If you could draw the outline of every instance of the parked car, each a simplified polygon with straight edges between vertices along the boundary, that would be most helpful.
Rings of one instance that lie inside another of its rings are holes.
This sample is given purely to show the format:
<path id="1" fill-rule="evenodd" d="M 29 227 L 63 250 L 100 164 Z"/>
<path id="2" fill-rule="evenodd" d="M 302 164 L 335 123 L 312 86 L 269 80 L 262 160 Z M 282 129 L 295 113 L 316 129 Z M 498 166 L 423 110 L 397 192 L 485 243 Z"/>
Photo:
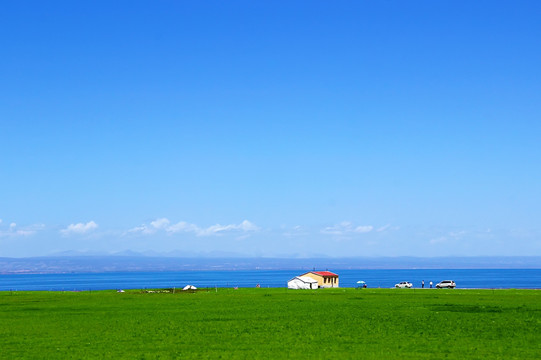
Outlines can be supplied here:
<path id="1" fill-rule="evenodd" d="M 398 288 L 412 288 L 412 283 L 406 281 L 402 281 L 404 282 L 401 282 L 397 284 L 395 284 L 395 287 Z"/>
<path id="2" fill-rule="evenodd" d="M 444 280 L 437 284 L 436 283 L 436 288 L 448 288 L 452 289 L 456 287 L 456 283 L 452 280 Z"/>

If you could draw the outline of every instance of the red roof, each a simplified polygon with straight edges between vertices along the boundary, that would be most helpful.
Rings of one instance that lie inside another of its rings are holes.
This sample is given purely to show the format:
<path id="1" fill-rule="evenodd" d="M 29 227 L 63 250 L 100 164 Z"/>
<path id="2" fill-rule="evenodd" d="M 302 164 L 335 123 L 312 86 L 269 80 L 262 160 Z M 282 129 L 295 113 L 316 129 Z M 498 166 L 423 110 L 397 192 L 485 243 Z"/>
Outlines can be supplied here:
<path id="1" fill-rule="evenodd" d="M 338 277 L 338 275 L 334 273 L 327 271 L 311 271 L 311 273 L 317 274 L 324 277 L 330 277 L 328 276 L 334 277 Z"/>

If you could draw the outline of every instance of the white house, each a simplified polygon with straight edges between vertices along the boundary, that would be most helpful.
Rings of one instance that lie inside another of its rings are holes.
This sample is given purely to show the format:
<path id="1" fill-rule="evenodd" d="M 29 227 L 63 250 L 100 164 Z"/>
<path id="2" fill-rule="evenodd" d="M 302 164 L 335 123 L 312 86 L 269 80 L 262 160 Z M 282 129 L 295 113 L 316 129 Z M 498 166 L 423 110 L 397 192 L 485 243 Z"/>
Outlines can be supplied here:
<path id="1" fill-rule="evenodd" d="M 318 281 L 310 277 L 306 276 L 298 276 L 288 281 L 288 288 L 291 289 L 317 289 L 318 287 Z"/>

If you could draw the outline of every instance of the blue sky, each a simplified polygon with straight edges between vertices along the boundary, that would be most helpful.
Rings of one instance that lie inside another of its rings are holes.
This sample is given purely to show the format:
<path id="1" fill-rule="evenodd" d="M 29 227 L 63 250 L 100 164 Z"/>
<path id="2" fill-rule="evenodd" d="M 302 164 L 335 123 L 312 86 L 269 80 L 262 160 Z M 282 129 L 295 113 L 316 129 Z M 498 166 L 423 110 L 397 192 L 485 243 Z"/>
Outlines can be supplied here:
<path id="1" fill-rule="evenodd" d="M 534 1 L 342 1 L 261 1 L 55 2 L 19 1 L 3 4 L 0 13 L 0 79 L 0 256 L 37 256 L 70 250 L 108 253 L 125 250 L 192 255 L 230 253 L 252 256 L 342 256 L 541 255 L 541 21 L 541 3 Z"/>

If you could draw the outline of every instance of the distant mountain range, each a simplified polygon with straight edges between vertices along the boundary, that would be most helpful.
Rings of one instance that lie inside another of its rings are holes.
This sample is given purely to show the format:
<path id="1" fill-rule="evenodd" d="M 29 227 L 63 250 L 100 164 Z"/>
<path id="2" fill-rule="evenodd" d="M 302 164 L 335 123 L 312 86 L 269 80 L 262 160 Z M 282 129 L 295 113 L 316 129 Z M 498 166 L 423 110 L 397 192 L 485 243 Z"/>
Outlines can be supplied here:
<path id="1" fill-rule="evenodd" d="M 56 252 L 45 257 L 79 257 L 83 256 L 106 257 L 164 257 L 187 258 L 214 258 L 218 257 L 225 258 L 240 258 L 247 257 L 233 252 L 227 252 L 219 251 L 199 253 L 200 252 L 187 252 L 178 250 L 166 252 L 146 251 L 142 252 L 138 252 L 131 250 L 126 250 L 115 252 L 103 252 L 82 250 L 70 250 L 68 251 Z"/>
<path id="2" fill-rule="evenodd" d="M 408 257 L 361 257 L 339 258 L 324 257 L 312 258 L 302 258 L 232 257 L 225 254 L 208 254 L 199 257 L 187 256 L 180 256 L 173 254 L 159 256 L 128 251 L 107 255 L 92 253 L 67 252 L 45 257 L 13 258 L 0 258 L 0 274 L 47 273 L 63 273 L 157 271 L 223 270 L 270 270 L 355 269 L 514 269 L 525 268 L 523 269 L 541 268 L 541 256 L 519 257 L 436 257 L 430 258 Z"/>

